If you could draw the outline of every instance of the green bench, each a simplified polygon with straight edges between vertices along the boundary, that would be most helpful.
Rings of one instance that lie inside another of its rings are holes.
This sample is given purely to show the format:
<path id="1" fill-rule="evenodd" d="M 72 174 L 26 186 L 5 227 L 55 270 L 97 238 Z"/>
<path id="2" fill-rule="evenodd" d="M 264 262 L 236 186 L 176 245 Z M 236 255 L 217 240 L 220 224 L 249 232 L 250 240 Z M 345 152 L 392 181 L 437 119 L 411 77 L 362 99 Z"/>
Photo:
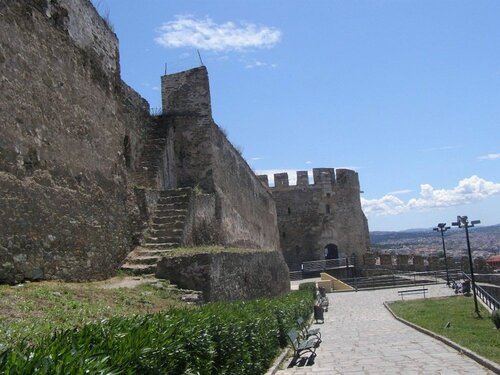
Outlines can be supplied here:
<path id="1" fill-rule="evenodd" d="M 305 323 L 304 319 L 301 317 L 297 319 L 297 323 L 303 338 L 308 339 L 312 337 L 316 337 L 318 340 L 320 344 L 321 340 L 321 333 L 319 328 L 317 328 L 309 329 Z"/>
<path id="2" fill-rule="evenodd" d="M 419 288 L 419 289 L 401 290 L 398 291 L 399 296 L 400 295 L 402 300 L 404 299 L 404 295 L 419 294 L 423 294 L 423 295 L 425 299 L 426 293 L 429 290 L 426 288 Z"/>
<path id="3" fill-rule="evenodd" d="M 294 352 L 293 364 L 304 354 L 309 353 L 313 357 L 317 356 L 315 352 L 319 344 L 317 337 L 306 339 L 301 339 L 298 332 L 295 330 L 290 330 L 287 335 L 292 345 Z"/>

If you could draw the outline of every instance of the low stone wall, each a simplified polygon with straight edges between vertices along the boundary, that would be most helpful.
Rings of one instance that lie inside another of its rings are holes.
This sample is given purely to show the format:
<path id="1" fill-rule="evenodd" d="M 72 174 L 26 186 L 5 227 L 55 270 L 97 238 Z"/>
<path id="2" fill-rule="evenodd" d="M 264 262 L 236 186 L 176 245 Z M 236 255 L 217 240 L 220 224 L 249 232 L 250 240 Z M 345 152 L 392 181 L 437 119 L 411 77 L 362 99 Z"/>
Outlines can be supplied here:
<path id="1" fill-rule="evenodd" d="M 192 196 L 184 231 L 182 244 L 185 246 L 190 246 L 213 245 L 219 243 L 220 238 L 219 229 L 219 224 L 216 218 L 216 198 L 215 194 L 197 194 L 195 191 Z"/>
<path id="2" fill-rule="evenodd" d="M 170 258 L 164 258 L 158 263 L 156 277 L 168 279 L 173 283 L 183 288 L 202 291 L 205 301 L 241 300 L 282 295 L 290 290 L 289 272 L 281 253 L 277 251 L 251 250 L 244 252 L 229 252 L 190 254 Z"/>

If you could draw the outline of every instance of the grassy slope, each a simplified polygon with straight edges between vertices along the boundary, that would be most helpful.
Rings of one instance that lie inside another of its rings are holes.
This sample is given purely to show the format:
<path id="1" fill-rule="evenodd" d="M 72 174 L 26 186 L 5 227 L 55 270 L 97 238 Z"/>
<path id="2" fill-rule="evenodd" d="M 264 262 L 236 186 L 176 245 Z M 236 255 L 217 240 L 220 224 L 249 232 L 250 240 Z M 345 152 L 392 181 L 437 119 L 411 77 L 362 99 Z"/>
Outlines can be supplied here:
<path id="1" fill-rule="evenodd" d="M 129 316 L 137 314 L 143 314 L 165 310 L 181 304 L 179 295 L 174 291 L 145 284 L 134 288 L 102 289 L 102 282 L 85 283 L 43 282 L 21 284 L 17 286 L 0 285 L 0 350 L 5 344 L 13 345 L 23 340 L 33 343 L 56 329 L 61 330 L 81 326 L 88 322 L 109 318 L 113 316 Z M 271 251 L 233 248 L 228 248 L 221 246 L 203 246 L 190 248 L 178 248 L 171 256 L 182 256 L 203 253 L 217 253 L 224 252 L 245 253 L 255 251 Z"/>
<path id="2" fill-rule="evenodd" d="M 0 285 L 0 346 L 16 344 L 24 339 L 31 343 L 35 343 L 45 335 L 51 333 L 56 329 L 61 330 L 81 326 L 87 322 L 109 318 L 113 316 L 128 316 L 165 310 L 181 304 L 180 297 L 178 293 L 167 288 L 165 283 L 155 284 L 143 284 L 132 288 L 102 289 L 102 283 L 74 283 L 52 282 L 37 282 L 24 284 L 17 286 Z"/>
<path id="3" fill-rule="evenodd" d="M 467 348 L 497 363 L 500 363 L 500 330 L 496 330 L 493 323 L 490 318 L 490 313 L 480 306 L 483 319 L 479 319 L 475 317 L 474 302 L 473 298 L 460 296 L 445 298 L 408 301 L 400 301 L 390 304 L 391 309 L 400 317 L 447 338 L 462 346 Z M 446 322 L 450 322 L 449 328 L 445 328 Z"/>

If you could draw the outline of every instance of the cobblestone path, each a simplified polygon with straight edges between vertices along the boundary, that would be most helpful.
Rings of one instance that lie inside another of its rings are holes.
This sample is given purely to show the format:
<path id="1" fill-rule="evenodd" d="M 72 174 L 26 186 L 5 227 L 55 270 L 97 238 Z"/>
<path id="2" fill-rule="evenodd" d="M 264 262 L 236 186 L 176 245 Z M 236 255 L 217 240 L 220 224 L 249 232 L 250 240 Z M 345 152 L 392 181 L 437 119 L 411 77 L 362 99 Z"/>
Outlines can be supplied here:
<path id="1" fill-rule="evenodd" d="M 276 375 L 293 375 L 371 374 L 375 375 L 390 374 L 423 374 L 462 375 L 467 374 L 476 375 L 493 373 L 450 347 L 397 321 L 383 306 L 384 301 L 398 300 L 397 289 L 386 289 L 382 290 L 328 294 L 330 301 L 330 309 L 325 315 L 325 323 L 312 326 L 321 328 L 323 342 L 317 350 L 317 356 L 312 366 L 297 366 L 278 371 Z M 443 285 L 428 285 L 430 297 L 450 295 L 452 290 Z M 414 295 L 405 298 L 422 298 Z M 285 368 L 291 361 L 287 360 L 284 364 Z"/>

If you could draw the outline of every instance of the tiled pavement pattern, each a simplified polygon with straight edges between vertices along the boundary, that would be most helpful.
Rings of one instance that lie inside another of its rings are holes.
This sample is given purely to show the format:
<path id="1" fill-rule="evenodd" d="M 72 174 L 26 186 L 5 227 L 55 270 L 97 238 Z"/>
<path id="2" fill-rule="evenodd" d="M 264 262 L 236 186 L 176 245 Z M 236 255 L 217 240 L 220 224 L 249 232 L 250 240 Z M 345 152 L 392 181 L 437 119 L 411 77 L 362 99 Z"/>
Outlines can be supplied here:
<path id="1" fill-rule="evenodd" d="M 386 374 L 400 374 L 409 375 L 416 374 L 469 375 L 489 374 L 493 373 L 445 344 L 413 329 L 394 319 L 383 305 L 384 301 L 398 300 L 397 289 L 385 289 L 381 290 L 328 294 L 330 301 L 330 309 L 325 315 L 325 323 L 312 326 L 321 328 L 323 342 L 317 350 L 317 356 L 312 366 L 285 368 L 290 362 L 289 358 L 283 363 L 284 370 L 280 370 L 275 374 L 282 375 L 292 374 L 296 375 L 369 374 L 379 375 Z M 452 290 L 441 284 L 428 286 L 430 297 L 449 295 Z M 422 298 L 419 294 L 404 298 Z"/>

